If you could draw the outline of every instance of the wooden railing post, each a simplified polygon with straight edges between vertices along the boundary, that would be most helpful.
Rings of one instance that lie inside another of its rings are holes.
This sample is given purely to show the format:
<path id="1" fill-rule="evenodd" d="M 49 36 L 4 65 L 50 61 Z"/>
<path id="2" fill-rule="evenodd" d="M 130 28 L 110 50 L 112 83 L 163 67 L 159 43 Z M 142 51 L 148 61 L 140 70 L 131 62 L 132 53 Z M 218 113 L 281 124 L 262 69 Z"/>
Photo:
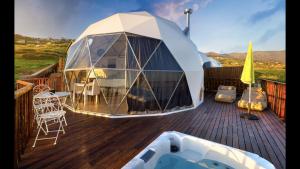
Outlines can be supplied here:
<path id="1" fill-rule="evenodd" d="M 275 91 L 274 98 L 274 108 L 275 112 L 277 112 L 280 117 L 280 112 L 278 112 L 278 104 L 277 106 L 278 93 L 277 89 L 278 85 L 277 83 L 273 83 L 275 84 L 275 89 L 274 93 Z"/>
<path id="2" fill-rule="evenodd" d="M 31 134 L 33 129 L 33 125 L 32 123 L 33 119 L 32 104 L 32 92 L 33 84 L 25 81 L 18 80 L 16 81 L 18 88 L 15 92 L 15 126 L 14 143 L 15 141 L 14 148 L 14 158 L 15 156 L 14 165 L 16 169 L 20 160 L 21 154 L 23 154 L 25 150 L 28 140 Z"/>
<path id="3" fill-rule="evenodd" d="M 267 97 L 268 107 L 280 118 L 284 120 L 285 120 L 286 115 L 285 104 L 286 100 L 285 91 L 285 83 L 278 82 L 269 80 L 262 79 L 261 81 L 263 90 L 266 91 Z"/>

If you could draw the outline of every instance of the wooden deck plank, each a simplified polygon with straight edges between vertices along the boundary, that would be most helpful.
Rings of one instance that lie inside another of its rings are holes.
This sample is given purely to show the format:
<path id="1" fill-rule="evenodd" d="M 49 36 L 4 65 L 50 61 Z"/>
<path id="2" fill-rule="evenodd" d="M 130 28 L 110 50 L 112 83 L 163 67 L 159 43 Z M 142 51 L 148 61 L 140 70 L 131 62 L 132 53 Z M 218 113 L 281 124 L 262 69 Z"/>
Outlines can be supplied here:
<path id="1" fill-rule="evenodd" d="M 227 131 L 228 131 L 227 135 L 226 144 L 232 147 L 233 147 L 233 117 L 234 113 L 229 113 L 231 112 L 230 107 L 231 106 L 226 106 L 226 108 L 228 113 L 227 117 L 228 115 L 228 122 Z"/>
<path id="2" fill-rule="evenodd" d="M 262 122 L 266 122 L 266 126 L 269 131 L 274 135 L 274 139 L 275 138 L 278 145 L 282 144 L 283 145 L 279 147 L 285 148 L 285 134 L 281 134 L 284 133 L 285 133 L 285 126 L 281 124 L 283 123 L 277 119 L 276 118 L 275 114 L 274 114 L 271 112 L 267 114 L 270 116 L 268 116 L 265 114 L 263 114 L 266 120 Z M 283 153 L 286 153 L 284 152 L 286 151 L 282 150 Z M 271 116 L 274 116 L 272 119 Z M 271 126 L 273 127 L 270 127 Z"/>
<path id="3" fill-rule="evenodd" d="M 221 144 L 226 144 L 228 135 L 228 122 L 229 118 L 228 114 L 229 116 L 228 112 L 229 113 L 226 108 L 228 107 L 224 107 L 225 110 L 223 111 L 224 115 L 224 122 L 222 127 L 222 131 Z M 224 102 L 223 105 L 225 104 Z"/>
<path id="4" fill-rule="evenodd" d="M 214 94 L 206 94 L 204 103 L 196 109 L 186 112 L 178 113 L 166 116 L 137 118 L 117 119 L 111 119 L 69 112 L 67 114 L 68 126 L 65 127 L 66 133 L 59 136 L 57 145 L 53 146 L 53 141 L 41 141 L 37 143 L 36 148 L 32 149 L 33 137 L 30 140 L 24 154 L 21 158 L 21 164 L 20 168 L 49 168 L 53 169 L 58 168 L 108 168 L 119 169 L 164 131 L 170 131 L 174 130 L 192 135 L 252 152 L 256 153 L 270 161 L 279 169 L 285 168 L 285 126 L 271 111 L 267 110 L 261 113 L 255 112 L 261 119 L 258 121 L 250 121 L 240 118 L 239 115 L 247 110 L 237 109 L 235 103 L 231 104 L 227 104 L 219 103 L 214 101 Z M 34 137 L 36 132 L 34 130 Z"/>
<path id="5" fill-rule="evenodd" d="M 236 124 L 237 128 L 238 134 L 239 148 L 242 149 L 246 150 L 246 147 L 245 134 L 243 130 L 243 125 L 239 116 L 240 114 L 240 113 L 235 111 L 235 113 L 237 116 L 237 126 Z M 250 149 L 249 147 L 248 149 Z"/>
<path id="6" fill-rule="evenodd" d="M 218 115 L 217 106 L 215 105 L 214 107 L 213 105 L 210 109 L 209 113 L 211 114 L 208 119 L 207 119 L 205 124 L 204 131 L 199 134 L 201 135 L 199 135 L 201 138 L 208 139 L 212 132 L 213 128 L 216 118 Z"/>
<path id="7" fill-rule="evenodd" d="M 208 128 L 206 132 L 204 137 L 202 138 L 206 139 L 209 139 L 213 132 L 214 126 L 216 125 L 218 118 L 219 114 L 220 116 L 219 112 L 215 111 L 218 109 L 216 108 L 218 107 L 214 106 L 212 112 L 214 112 L 212 116 L 211 115 L 212 119 L 210 120 L 209 121 Z"/>
<path id="8" fill-rule="evenodd" d="M 235 113 L 233 115 L 233 118 L 232 128 L 233 136 L 233 147 L 238 148 L 239 148 L 239 142 L 240 140 L 238 136 L 238 122 L 237 118 L 240 118 L 236 116 L 239 114 Z M 234 104 L 230 104 L 232 105 L 229 105 L 231 113 L 233 111 L 234 111 L 234 108 L 236 107 L 233 107 L 237 105 Z"/>
<path id="9" fill-rule="evenodd" d="M 218 107 L 220 108 L 215 110 L 216 117 L 216 121 L 214 125 L 213 129 L 211 133 L 211 135 L 209 139 L 210 140 L 217 142 L 217 138 L 218 130 L 220 123 L 222 119 L 222 107 Z"/>

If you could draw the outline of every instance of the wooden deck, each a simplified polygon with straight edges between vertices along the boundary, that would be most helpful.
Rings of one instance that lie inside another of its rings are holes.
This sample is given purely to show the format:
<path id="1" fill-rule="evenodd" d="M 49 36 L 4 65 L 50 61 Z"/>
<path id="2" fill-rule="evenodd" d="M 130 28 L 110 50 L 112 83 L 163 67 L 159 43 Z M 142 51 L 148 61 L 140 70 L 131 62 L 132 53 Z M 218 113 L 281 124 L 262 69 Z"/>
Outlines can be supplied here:
<path id="1" fill-rule="evenodd" d="M 119 169 L 164 131 L 169 131 L 174 130 L 234 147 L 238 148 L 258 154 L 273 163 L 277 169 L 285 168 L 286 155 L 285 154 L 285 124 L 279 120 L 275 114 L 269 110 L 259 113 L 254 113 L 262 119 L 258 121 L 252 121 L 240 119 L 239 115 L 246 111 L 241 109 L 237 109 L 235 104 L 217 103 L 213 101 L 213 95 L 208 93 L 203 104 L 195 110 L 166 116 L 158 117 L 129 118 L 125 119 L 111 119 L 69 112 L 67 114 L 68 127 L 65 127 L 66 135 L 60 134 L 57 145 L 52 145 L 53 141 L 42 141 L 38 142 L 35 149 L 31 147 L 33 143 L 33 138 L 30 139 L 21 161 L 21 168 L 49 168 L 53 169 L 58 168 L 62 169 L 67 168 L 77 168 Z"/>

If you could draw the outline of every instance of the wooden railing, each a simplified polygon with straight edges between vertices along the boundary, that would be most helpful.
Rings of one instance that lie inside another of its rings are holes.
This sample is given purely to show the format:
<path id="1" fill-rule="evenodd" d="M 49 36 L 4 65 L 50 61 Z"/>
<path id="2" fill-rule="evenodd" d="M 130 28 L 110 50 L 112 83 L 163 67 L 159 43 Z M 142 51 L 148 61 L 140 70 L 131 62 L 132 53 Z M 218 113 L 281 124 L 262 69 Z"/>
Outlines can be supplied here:
<path id="1" fill-rule="evenodd" d="M 278 117 L 285 121 L 286 115 L 286 84 L 284 83 L 268 80 L 262 79 L 261 81 L 261 85 L 264 91 L 266 91 L 268 103 L 268 107 L 275 113 L 276 113 Z"/>
<path id="2" fill-rule="evenodd" d="M 65 58 L 64 57 L 60 57 L 58 61 L 57 72 L 63 72 L 65 65 Z"/>
<path id="3" fill-rule="evenodd" d="M 16 80 L 16 84 L 15 99 L 15 129 L 14 142 L 15 150 L 14 154 L 15 160 L 15 168 L 17 168 L 20 158 L 21 154 L 23 154 L 25 149 L 28 142 L 28 140 L 32 133 L 33 129 L 33 122 L 34 118 L 32 110 L 32 91 L 33 85 L 34 84 L 19 80 Z"/>
<path id="4" fill-rule="evenodd" d="M 49 77 L 51 74 L 55 73 L 59 73 L 63 72 L 65 59 L 62 57 L 60 57 L 57 63 L 50 65 L 30 75 L 27 75 L 23 76 L 21 80 L 23 80 L 35 78 Z"/>
<path id="5" fill-rule="evenodd" d="M 215 68 L 208 68 L 204 69 L 204 82 L 205 90 L 208 91 L 217 91 L 219 85 L 225 85 L 236 86 L 237 92 L 238 94 L 242 94 L 243 90 L 248 86 L 243 83 L 242 83 L 240 79 L 243 68 L 244 67 L 219 67 Z"/>
<path id="6" fill-rule="evenodd" d="M 29 79 L 25 79 L 23 80 L 34 84 L 35 85 L 43 84 L 47 84 L 51 89 L 55 89 L 57 91 L 63 91 L 64 89 L 64 83 L 63 79 L 64 80 L 62 76 L 62 73 L 56 73 L 50 76 L 51 77 L 34 78 Z"/>
<path id="7" fill-rule="evenodd" d="M 34 78 L 44 77 L 48 77 L 51 73 L 56 73 L 58 68 L 58 63 L 56 63 L 51 65 L 50 65 L 30 75 L 26 76 L 23 77 L 22 80 Z"/>

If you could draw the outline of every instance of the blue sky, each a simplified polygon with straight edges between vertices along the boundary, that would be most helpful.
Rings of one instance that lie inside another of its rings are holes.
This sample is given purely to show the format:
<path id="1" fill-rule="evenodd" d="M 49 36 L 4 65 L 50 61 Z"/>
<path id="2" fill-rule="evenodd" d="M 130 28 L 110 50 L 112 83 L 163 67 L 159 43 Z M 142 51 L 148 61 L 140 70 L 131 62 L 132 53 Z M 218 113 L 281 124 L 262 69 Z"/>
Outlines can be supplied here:
<path id="1" fill-rule="evenodd" d="M 95 22 L 118 12 L 139 11 L 144 10 L 175 22 L 184 30 L 185 22 L 183 10 L 188 7 L 193 8 L 194 11 L 191 17 L 191 38 L 194 42 L 200 51 L 205 52 L 213 51 L 222 53 L 235 52 L 243 52 L 247 51 L 247 45 L 250 40 L 253 42 L 253 50 L 264 50 L 268 51 L 275 50 L 285 50 L 285 0 L 186 0 L 92 0 L 15 0 L 15 33 L 37 37 L 70 38 L 77 38 L 87 26 Z"/>

